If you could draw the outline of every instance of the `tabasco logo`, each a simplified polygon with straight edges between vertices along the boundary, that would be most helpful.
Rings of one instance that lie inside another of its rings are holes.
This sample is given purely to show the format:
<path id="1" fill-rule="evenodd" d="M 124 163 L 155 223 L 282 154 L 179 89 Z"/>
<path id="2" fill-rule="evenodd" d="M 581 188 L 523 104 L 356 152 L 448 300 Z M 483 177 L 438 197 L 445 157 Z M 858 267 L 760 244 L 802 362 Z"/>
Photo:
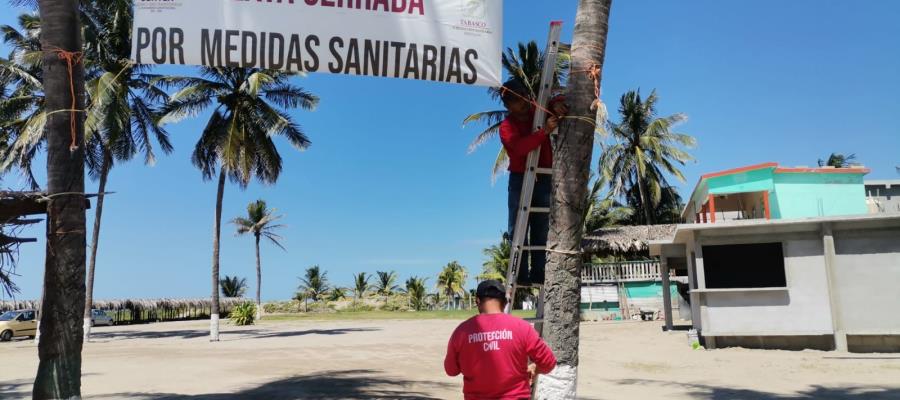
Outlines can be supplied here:
<path id="1" fill-rule="evenodd" d="M 472 32 L 489 33 L 492 32 L 486 20 L 487 14 L 487 9 L 486 0 L 460 0 L 460 10 L 461 18 L 456 28 Z"/>

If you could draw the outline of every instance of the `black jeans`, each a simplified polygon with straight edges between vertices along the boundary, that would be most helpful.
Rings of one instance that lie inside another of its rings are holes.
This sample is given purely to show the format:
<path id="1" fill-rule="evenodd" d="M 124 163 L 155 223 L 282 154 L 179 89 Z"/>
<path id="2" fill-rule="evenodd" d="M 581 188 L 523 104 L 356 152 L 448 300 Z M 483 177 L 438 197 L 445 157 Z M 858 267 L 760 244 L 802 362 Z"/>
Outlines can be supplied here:
<path id="1" fill-rule="evenodd" d="M 546 251 L 525 251 L 521 258 L 520 266 L 518 271 L 517 282 L 523 284 L 530 283 L 543 284 L 545 275 Z M 508 195 L 508 231 L 511 241 L 514 232 L 524 177 L 524 173 L 511 173 L 509 178 Z M 525 244 L 533 246 L 546 246 L 549 227 L 549 213 L 530 213 L 528 228 Z M 535 184 L 532 199 L 532 207 L 549 207 L 551 200 L 551 178 L 546 175 L 539 175 Z"/>

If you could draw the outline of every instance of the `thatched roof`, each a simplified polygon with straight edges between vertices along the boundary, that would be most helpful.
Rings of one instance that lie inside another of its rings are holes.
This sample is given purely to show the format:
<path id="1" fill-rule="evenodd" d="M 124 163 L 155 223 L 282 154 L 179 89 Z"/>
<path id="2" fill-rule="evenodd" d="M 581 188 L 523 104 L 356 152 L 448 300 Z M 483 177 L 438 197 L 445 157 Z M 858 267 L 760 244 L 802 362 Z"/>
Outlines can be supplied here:
<path id="1" fill-rule="evenodd" d="M 210 298 L 194 298 L 182 299 L 174 298 L 172 299 L 130 299 L 108 300 L 98 300 L 93 302 L 93 308 L 110 310 L 123 309 L 167 309 L 190 308 L 208 308 L 212 303 Z M 20 309 L 37 309 L 41 306 L 38 300 L 20 300 L 18 301 L 0 301 L 0 311 L 4 311 Z M 229 308 L 250 300 L 246 298 L 232 298 L 220 297 L 220 305 L 224 308 Z"/>
<path id="2" fill-rule="evenodd" d="M 610 254 L 624 254 L 648 251 L 650 241 L 672 239 L 675 233 L 676 225 L 653 225 L 627 226 L 599 229 L 586 235 L 582 243 L 583 248 L 586 253 L 595 254 L 601 253 Z"/>

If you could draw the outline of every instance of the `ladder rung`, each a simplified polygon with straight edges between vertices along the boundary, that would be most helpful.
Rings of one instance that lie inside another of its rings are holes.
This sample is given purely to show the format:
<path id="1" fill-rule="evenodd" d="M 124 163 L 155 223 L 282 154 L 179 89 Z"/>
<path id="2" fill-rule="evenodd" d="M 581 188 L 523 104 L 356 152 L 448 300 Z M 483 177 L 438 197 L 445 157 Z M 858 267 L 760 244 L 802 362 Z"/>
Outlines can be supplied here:
<path id="1" fill-rule="evenodd" d="M 522 250 L 525 251 L 535 251 L 546 250 L 546 246 L 522 246 Z"/>
<path id="2" fill-rule="evenodd" d="M 541 174 L 552 175 L 552 168 L 536 168 L 535 171 L 537 174 Z"/>
<path id="3" fill-rule="evenodd" d="M 529 211 L 533 213 L 548 213 L 550 212 L 550 208 L 548 207 L 531 207 Z"/>
<path id="4" fill-rule="evenodd" d="M 524 318 L 525 321 L 531 323 L 543 323 L 545 319 L 541 318 Z"/>

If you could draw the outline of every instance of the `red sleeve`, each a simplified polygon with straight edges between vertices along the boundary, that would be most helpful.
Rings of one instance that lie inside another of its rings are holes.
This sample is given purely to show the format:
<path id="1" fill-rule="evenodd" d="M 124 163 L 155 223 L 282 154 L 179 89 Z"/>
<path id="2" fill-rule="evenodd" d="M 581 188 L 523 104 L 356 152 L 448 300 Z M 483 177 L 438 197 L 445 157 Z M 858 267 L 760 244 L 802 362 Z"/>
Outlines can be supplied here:
<path id="1" fill-rule="evenodd" d="M 538 373 L 542 374 L 546 374 L 550 372 L 555 368 L 557 361 L 548 345 L 540 338 L 535 330 L 529 325 L 527 330 L 528 334 L 526 335 L 527 341 L 527 353 L 532 362 L 536 364 Z"/>
<path id="2" fill-rule="evenodd" d="M 543 129 L 537 131 L 529 135 L 519 135 L 516 129 L 509 122 L 505 121 L 500 125 L 500 137 L 503 145 L 510 157 L 525 157 L 532 151 L 540 147 L 547 138 L 547 136 Z"/>
<path id="3" fill-rule="evenodd" d="M 447 351 L 444 362 L 445 373 L 449 376 L 458 376 L 461 372 L 459 365 L 457 344 L 458 328 L 453 334 L 448 342 Z"/>

